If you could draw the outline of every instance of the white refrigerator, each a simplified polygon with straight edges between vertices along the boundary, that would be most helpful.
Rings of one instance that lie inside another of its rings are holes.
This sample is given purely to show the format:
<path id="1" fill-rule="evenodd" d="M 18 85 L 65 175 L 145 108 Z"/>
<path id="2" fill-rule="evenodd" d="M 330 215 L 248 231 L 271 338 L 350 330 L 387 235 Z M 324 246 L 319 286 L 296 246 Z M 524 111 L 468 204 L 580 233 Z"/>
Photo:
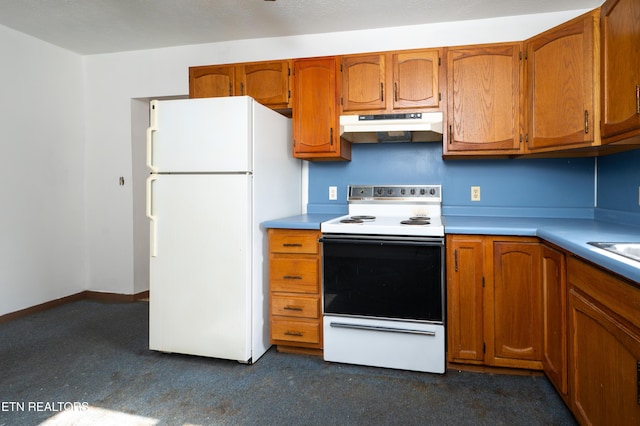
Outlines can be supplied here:
<path id="1" fill-rule="evenodd" d="M 147 164 L 151 171 L 147 184 L 147 215 L 150 220 L 150 320 L 149 347 L 153 350 L 235 360 L 244 363 L 254 363 L 270 348 L 266 231 L 261 226 L 262 221 L 301 213 L 301 161 L 293 158 L 291 152 L 291 120 L 259 104 L 249 97 L 238 97 L 152 101 L 150 124 L 147 134 Z"/>

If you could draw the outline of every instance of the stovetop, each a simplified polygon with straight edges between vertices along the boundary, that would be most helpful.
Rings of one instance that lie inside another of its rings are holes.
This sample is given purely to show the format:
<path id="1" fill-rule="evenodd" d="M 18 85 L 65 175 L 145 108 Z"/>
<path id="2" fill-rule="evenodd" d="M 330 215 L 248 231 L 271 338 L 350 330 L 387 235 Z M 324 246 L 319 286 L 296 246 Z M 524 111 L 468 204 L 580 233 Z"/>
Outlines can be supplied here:
<path id="1" fill-rule="evenodd" d="M 357 234 L 415 236 L 432 236 L 439 237 L 444 236 L 444 228 L 441 218 L 441 185 L 382 185 L 378 186 L 362 185 L 348 186 L 348 214 L 320 224 L 322 233 L 339 234 Z"/>

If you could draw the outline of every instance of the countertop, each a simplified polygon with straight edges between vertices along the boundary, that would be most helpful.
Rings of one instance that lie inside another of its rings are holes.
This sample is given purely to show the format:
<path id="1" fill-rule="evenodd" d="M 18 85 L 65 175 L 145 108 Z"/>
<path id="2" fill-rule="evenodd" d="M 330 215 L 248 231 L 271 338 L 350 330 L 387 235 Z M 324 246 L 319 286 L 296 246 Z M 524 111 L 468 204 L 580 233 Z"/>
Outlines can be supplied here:
<path id="1" fill-rule="evenodd" d="M 631 280 L 640 285 L 640 262 L 614 254 L 587 244 L 591 241 L 610 242 L 640 242 L 640 227 L 631 226 L 588 219 L 521 217 L 454 216 L 447 215 L 442 218 L 445 228 L 445 234 L 472 234 L 522 236 L 536 236 L 542 239 Z M 305 214 L 264 222 L 264 228 L 313 229 L 319 230 L 321 222 L 340 216 L 340 214 Z"/>
<path id="2" fill-rule="evenodd" d="M 336 217 L 343 216 L 339 214 L 302 214 L 263 222 L 263 226 L 267 229 L 271 228 L 290 229 L 305 229 L 320 230 L 320 225 L 322 222 L 330 220 Z"/>

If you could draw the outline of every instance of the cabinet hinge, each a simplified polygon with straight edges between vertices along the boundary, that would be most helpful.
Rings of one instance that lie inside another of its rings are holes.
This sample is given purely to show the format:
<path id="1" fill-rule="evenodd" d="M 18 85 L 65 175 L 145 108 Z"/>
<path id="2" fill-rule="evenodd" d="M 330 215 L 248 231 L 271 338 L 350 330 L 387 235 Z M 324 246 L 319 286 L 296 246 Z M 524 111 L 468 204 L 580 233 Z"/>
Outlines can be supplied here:
<path id="1" fill-rule="evenodd" d="M 483 354 L 487 353 L 486 352 L 486 346 L 485 342 L 483 342 L 483 346 L 482 351 L 483 349 Z"/>
<path id="2" fill-rule="evenodd" d="M 482 280 L 482 286 L 484 289 L 485 285 L 485 278 L 483 275 Z"/>
<path id="3" fill-rule="evenodd" d="M 344 105 L 343 101 L 343 97 L 341 97 L 340 100 L 340 105 L 343 106 Z"/>
<path id="4" fill-rule="evenodd" d="M 523 58 L 522 51 L 520 51 L 519 54 L 519 60 L 522 60 Z"/>
<path id="5" fill-rule="evenodd" d="M 288 99 L 291 99 L 291 90 L 289 90 L 288 93 Z"/>
<path id="6" fill-rule="evenodd" d="M 340 67 L 340 72 L 343 72 L 343 66 L 341 62 Z"/>
<path id="7" fill-rule="evenodd" d="M 438 66 L 441 66 L 441 59 L 442 58 L 438 57 Z"/>
<path id="8" fill-rule="evenodd" d="M 443 100 L 442 99 L 441 93 L 439 91 L 438 98 L 439 96 L 439 101 Z"/>

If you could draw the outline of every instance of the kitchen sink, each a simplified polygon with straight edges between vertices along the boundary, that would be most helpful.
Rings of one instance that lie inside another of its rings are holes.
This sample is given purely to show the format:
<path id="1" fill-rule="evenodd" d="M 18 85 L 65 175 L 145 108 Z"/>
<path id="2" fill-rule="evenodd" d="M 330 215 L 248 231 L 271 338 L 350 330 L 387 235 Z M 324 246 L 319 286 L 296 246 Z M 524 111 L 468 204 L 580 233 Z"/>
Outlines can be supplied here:
<path id="1" fill-rule="evenodd" d="M 587 242 L 589 244 L 616 254 L 621 255 L 634 260 L 640 262 L 640 243 L 636 242 Z"/>

